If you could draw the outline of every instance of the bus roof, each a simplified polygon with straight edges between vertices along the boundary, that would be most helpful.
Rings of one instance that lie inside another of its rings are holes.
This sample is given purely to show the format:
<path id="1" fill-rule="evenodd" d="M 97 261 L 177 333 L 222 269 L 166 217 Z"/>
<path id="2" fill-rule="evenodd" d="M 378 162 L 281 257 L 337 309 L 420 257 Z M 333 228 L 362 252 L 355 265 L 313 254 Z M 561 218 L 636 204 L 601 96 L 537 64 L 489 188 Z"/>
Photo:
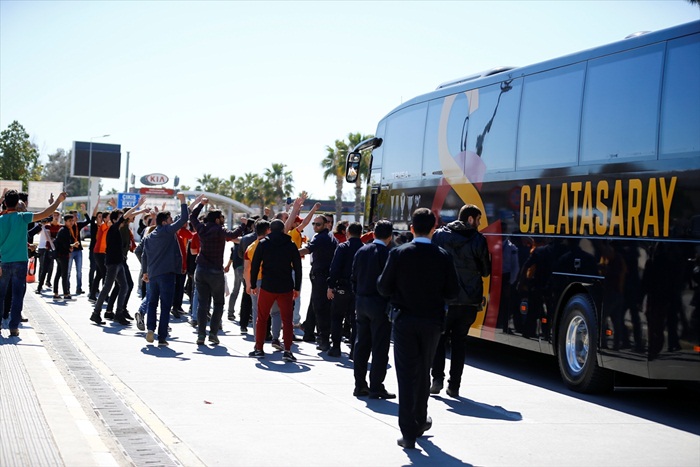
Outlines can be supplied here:
<path id="1" fill-rule="evenodd" d="M 399 110 L 419 103 L 435 99 L 500 82 L 542 72 L 564 66 L 644 46 L 674 38 L 700 33 L 700 20 L 657 31 L 646 33 L 640 35 L 632 34 L 619 41 L 530 65 L 514 68 L 501 67 L 443 83 L 434 91 L 415 97 L 398 106 L 388 113 L 382 120 Z"/>

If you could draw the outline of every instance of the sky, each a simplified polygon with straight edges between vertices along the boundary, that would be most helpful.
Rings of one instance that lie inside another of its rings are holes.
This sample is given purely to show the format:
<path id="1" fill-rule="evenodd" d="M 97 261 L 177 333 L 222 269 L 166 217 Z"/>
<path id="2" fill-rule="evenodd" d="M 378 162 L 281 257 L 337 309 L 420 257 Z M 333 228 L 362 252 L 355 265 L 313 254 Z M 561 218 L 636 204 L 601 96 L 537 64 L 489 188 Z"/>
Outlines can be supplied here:
<path id="1" fill-rule="evenodd" d="M 435 89 L 440 83 L 499 66 L 524 66 L 612 42 L 638 31 L 652 31 L 700 19 L 700 9 L 684 0 L 648 1 L 470 1 L 314 2 L 62 1 L 0 0 L 0 130 L 19 120 L 39 149 L 42 163 L 59 148 L 70 149 L 74 140 L 122 145 L 122 179 L 103 179 L 104 189 L 125 190 L 127 150 L 130 154 L 129 173 L 139 177 L 156 172 L 167 176 L 193 188 L 204 173 L 226 179 L 231 175 L 261 174 L 274 163 L 284 163 L 294 176 L 295 194 L 305 189 L 312 198 L 327 198 L 336 192 L 333 178 L 324 183 L 320 164 L 329 145 L 353 132 L 373 135 L 379 120 L 402 102 Z M 345 186 L 346 198 L 352 199 L 352 188 Z"/>

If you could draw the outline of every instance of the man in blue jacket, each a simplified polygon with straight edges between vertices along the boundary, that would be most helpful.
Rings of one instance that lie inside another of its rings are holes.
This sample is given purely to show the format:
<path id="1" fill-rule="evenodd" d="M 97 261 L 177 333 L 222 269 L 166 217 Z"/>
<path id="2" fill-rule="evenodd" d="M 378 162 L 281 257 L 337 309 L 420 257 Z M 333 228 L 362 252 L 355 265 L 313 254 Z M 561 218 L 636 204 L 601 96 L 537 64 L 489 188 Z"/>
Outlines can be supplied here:
<path id="1" fill-rule="evenodd" d="M 143 281 L 149 284 L 147 312 L 147 333 L 146 340 L 150 343 L 154 341 L 154 335 L 156 324 L 156 312 L 159 299 L 161 304 L 161 310 L 158 331 L 158 346 L 167 346 L 167 340 L 170 311 L 174 295 L 176 274 L 180 272 L 182 265 L 182 258 L 176 235 L 177 231 L 187 223 L 188 217 L 187 205 L 184 194 L 178 193 L 177 197 L 180 202 L 181 211 L 178 219 L 174 221 L 169 211 L 162 211 L 157 214 L 156 221 L 156 227 L 148 236 L 143 239 L 143 251 L 141 259 L 143 272 Z"/>

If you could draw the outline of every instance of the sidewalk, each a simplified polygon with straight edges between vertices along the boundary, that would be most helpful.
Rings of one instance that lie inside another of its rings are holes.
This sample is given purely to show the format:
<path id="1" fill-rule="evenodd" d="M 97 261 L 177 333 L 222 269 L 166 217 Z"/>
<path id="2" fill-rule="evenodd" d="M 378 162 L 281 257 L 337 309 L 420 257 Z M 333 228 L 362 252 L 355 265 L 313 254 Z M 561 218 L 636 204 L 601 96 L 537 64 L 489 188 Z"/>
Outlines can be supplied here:
<path id="1" fill-rule="evenodd" d="M 53 301 L 50 294 L 35 295 L 36 284 L 28 284 L 24 314 L 30 321 L 20 328 L 20 338 L 9 338 L 5 328 L 0 339 L 0 466 L 147 466 L 158 465 L 209 466 L 383 466 L 419 465 L 430 466 L 494 465 L 569 466 L 588 465 L 698 465 L 698 437 L 587 401 L 466 365 L 461 398 L 433 395 L 428 405 L 435 425 L 417 444 L 418 450 L 405 451 L 398 447 L 397 402 L 353 397 L 352 364 L 344 344 L 342 358 L 329 358 L 315 350 L 315 344 L 300 342 L 292 348 L 299 362 L 283 363 L 282 354 L 265 345 L 266 358 L 260 361 L 246 356 L 253 348 L 252 335 L 241 335 L 238 325 L 226 320 L 220 346 L 195 346 L 196 331 L 185 321 L 172 320 L 170 346 L 163 349 L 148 343 L 136 326 L 96 325 L 89 320 L 92 307 L 84 294 L 69 302 Z M 388 391 L 397 392 L 395 371 L 389 368 L 386 384 Z M 310 288 L 306 277 L 302 289 L 302 317 L 306 310 Z M 140 301 L 134 291 L 128 307 L 134 313 Z M 136 261 L 129 263 L 133 277 L 138 273 Z M 601 427 L 625 427 L 611 432 Z"/>

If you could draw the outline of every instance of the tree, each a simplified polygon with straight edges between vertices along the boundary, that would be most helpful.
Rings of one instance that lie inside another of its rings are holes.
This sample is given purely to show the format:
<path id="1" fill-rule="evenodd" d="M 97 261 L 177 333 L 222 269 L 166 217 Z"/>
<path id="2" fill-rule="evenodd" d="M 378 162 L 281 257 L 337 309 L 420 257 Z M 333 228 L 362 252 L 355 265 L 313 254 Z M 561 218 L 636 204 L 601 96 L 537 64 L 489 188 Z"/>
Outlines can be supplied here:
<path id="1" fill-rule="evenodd" d="M 2 155 L 0 167 L 0 179 L 5 180 L 21 180 L 24 186 L 27 186 L 28 182 L 41 180 L 41 173 L 42 167 L 38 162 L 39 156 L 39 152 L 36 146 L 29 141 L 29 135 L 18 121 L 13 121 L 8 128 L 0 133 L 0 152 Z"/>
<path id="2" fill-rule="evenodd" d="M 327 155 L 321 162 L 321 167 L 324 168 L 323 178 L 324 182 L 330 177 L 335 176 L 336 189 L 335 198 L 335 209 L 336 207 L 335 219 L 340 220 L 342 213 L 342 191 L 345 173 L 345 162 L 348 152 L 348 146 L 344 141 L 336 140 L 334 148 L 326 146 Z"/>
<path id="3" fill-rule="evenodd" d="M 86 196 L 88 193 L 89 180 L 86 178 L 70 177 L 70 162 L 72 150 L 67 152 L 62 148 L 58 148 L 54 154 L 49 154 L 47 164 L 43 167 L 42 174 L 42 180 L 47 181 L 61 182 L 64 183 L 64 191 L 68 193 L 72 196 Z"/>
<path id="4" fill-rule="evenodd" d="M 291 171 L 285 171 L 286 165 L 279 163 L 273 163 L 271 168 L 265 169 L 264 175 L 267 180 L 266 181 L 270 186 L 272 196 L 271 201 L 278 206 L 283 206 L 287 197 L 290 196 L 293 191 L 293 176 Z"/>
<path id="5" fill-rule="evenodd" d="M 362 202 L 363 198 L 362 193 L 362 180 L 366 179 L 369 169 L 369 162 L 371 156 L 367 153 L 370 151 L 364 151 L 360 161 L 360 167 L 355 185 L 355 221 L 359 222 L 362 209 Z M 361 133 L 348 133 L 349 149 L 350 153 L 361 142 L 374 136 L 372 135 L 361 135 Z M 371 220 L 367 220 L 368 223 Z"/>

